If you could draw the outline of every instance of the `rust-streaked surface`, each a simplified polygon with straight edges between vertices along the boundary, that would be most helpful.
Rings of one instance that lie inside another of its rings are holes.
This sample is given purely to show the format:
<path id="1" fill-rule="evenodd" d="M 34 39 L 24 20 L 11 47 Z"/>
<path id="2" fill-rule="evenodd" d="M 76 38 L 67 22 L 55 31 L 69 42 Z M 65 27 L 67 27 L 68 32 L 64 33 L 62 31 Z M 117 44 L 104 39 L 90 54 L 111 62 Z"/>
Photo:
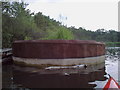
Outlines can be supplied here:
<path id="1" fill-rule="evenodd" d="M 102 43 L 94 41 L 84 40 L 22 40 L 18 41 L 15 41 L 13 44 L 13 56 L 17 57 L 28 58 L 32 58 L 49 59 L 55 59 L 72 58 L 78 58 L 91 57 L 100 56 L 105 54 L 105 45 Z"/>

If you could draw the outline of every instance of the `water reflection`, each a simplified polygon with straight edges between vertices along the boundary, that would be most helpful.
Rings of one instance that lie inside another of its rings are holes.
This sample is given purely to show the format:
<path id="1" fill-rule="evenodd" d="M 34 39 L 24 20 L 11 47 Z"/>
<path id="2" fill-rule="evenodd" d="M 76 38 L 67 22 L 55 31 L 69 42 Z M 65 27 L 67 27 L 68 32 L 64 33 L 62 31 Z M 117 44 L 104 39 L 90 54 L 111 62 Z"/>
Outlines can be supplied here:
<path id="1" fill-rule="evenodd" d="M 107 68 L 106 67 L 106 72 L 109 73 L 120 85 L 120 47 L 107 47 L 106 50 L 106 56 L 105 65 Z"/>
<path id="2" fill-rule="evenodd" d="M 22 87 L 31 88 L 93 88 L 97 86 L 96 84 L 91 84 L 88 82 L 93 82 L 97 80 L 98 81 L 105 81 L 107 78 L 103 76 L 106 75 L 105 70 L 105 64 L 103 63 L 101 64 L 92 66 L 88 66 L 88 68 L 87 69 L 83 68 L 79 69 L 68 69 L 52 70 L 38 69 L 27 67 L 22 67 L 14 66 L 13 77 L 15 78 L 13 79 L 14 83 L 21 84 Z"/>

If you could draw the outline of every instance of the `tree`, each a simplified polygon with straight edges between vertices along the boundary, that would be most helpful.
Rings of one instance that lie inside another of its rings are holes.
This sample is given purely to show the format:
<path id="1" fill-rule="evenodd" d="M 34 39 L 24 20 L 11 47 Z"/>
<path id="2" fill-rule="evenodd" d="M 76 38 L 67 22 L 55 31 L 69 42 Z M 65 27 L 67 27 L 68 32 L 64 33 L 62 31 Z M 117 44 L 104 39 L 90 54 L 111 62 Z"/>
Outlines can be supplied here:
<path id="1" fill-rule="evenodd" d="M 57 32 L 54 32 L 49 30 L 48 33 L 47 37 L 44 39 L 59 39 L 70 40 L 74 39 L 73 33 L 68 29 L 64 27 L 60 27 L 60 28 L 55 31 Z"/>
<path id="2" fill-rule="evenodd" d="M 11 2 L 13 3 L 7 2 L 3 2 L 2 8 L 3 7 L 2 11 L 2 15 L 3 19 L 2 20 L 3 24 L 2 22 L 3 32 L 3 47 L 11 47 L 11 43 L 16 40 L 24 40 L 26 36 L 29 37 L 31 37 L 33 33 L 31 33 L 37 29 L 37 28 L 34 22 L 34 20 L 32 16 L 31 17 L 32 13 L 31 15 L 30 10 L 27 10 L 25 9 L 26 7 L 28 5 L 23 2 L 19 3 L 20 2 Z"/>

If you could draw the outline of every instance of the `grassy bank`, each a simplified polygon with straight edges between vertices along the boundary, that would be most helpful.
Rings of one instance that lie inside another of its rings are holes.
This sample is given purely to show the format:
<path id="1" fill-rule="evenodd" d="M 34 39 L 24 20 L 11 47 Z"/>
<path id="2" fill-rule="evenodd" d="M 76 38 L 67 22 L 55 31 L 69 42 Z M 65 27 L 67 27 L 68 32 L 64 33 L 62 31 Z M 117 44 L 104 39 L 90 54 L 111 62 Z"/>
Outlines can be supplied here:
<path id="1" fill-rule="evenodd" d="M 109 47 L 120 47 L 120 42 L 105 42 L 106 46 Z"/>

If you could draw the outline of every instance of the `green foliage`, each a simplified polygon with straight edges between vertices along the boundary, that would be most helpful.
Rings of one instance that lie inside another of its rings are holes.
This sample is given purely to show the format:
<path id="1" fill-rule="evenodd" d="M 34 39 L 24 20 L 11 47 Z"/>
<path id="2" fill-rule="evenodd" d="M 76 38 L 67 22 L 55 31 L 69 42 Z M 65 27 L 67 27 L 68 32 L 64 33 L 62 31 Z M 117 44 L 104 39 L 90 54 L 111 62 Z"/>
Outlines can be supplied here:
<path id="1" fill-rule="evenodd" d="M 106 42 L 106 44 L 105 42 L 106 46 L 111 47 L 120 47 L 120 42 Z"/>
<path id="2" fill-rule="evenodd" d="M 27 37 L 31 37 L 34 36 L 34 32 L 35 34 L 38 30 L 38 29 L 35 23 L 34 24 L 34 19 L 32 15 L 29 10 L 27 10 L 25 9 L 27 5 L 28 4 L 26 4 L 22 2 L 23 3 L 15 2 L 10 3 L 8 2 L 3 2 L 2 5 L 3 9 L 2 7 L 2 27 L 3 31 L 2 29 L 3 33 L 3 48 L 6 48 L 11 47 L 12 42 L 16 40 L 23 40 Z"/>
<path id="3" fill-rule="evenodd" d="M 32 38 L 31 37 L 27 37 L 27 35 L 24 40 L 32 40 Z"/>
<path id="4" fill-rule="evenodd" d="M 74 37 L 71 31 L 70 30 L 63 27 L 60 28 L 55 31 L 57 32 L 51 31 L 49 29 L 48 34 L 49 35 L 45 38 L 50 39 L 60 39 L 69 40 L 74 39 Z"/>
<path id="5" fill-rule="evenodd" d="M 75 36 L 75 39 L 86 40 L 94 40 L 104 42 L 120 42 L 120 37 L 119 39 L 120 33 L 120 32 L 118 32 L 114 30 L 110 30 L 108 31 L 103 29 L 99 29 L 95 31 L 92 31 L 84 29 L 80 27 L 79 29 L 76 29 L 72 27 L 73 28 L 68 28 L 71 29 Z"/>

